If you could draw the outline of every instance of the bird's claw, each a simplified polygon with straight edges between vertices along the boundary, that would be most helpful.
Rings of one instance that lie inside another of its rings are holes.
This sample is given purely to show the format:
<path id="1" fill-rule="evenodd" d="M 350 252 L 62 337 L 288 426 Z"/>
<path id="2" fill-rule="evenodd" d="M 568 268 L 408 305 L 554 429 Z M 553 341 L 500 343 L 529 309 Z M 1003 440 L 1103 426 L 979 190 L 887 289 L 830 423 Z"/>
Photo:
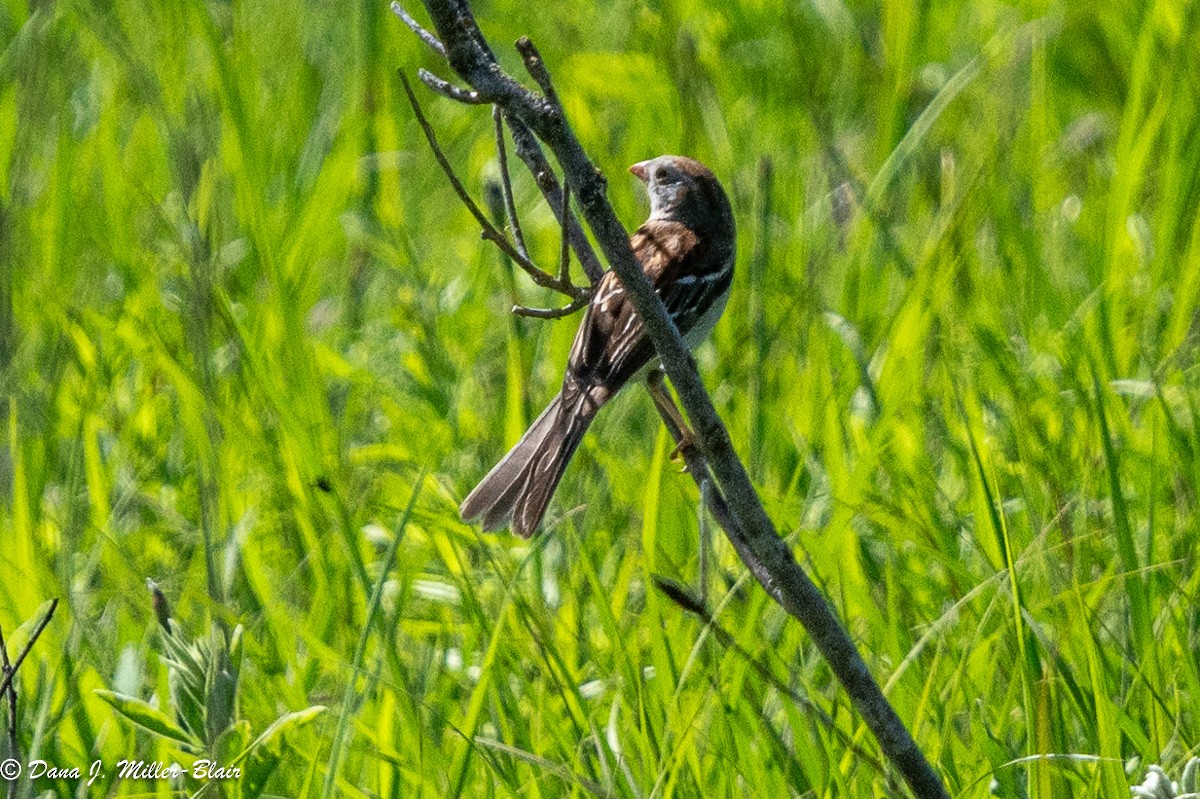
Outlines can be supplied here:
<path id="1" fill-rule="evenodd" d="M 696 440 L 694 436 L 690 431 L 685 429 L 680 439 L 669 455 L 670 460 L 673 462 L 683 461 L 683 465 L 681 469 L 681 473 L 687 473 L 689 469 L 688 463 L 691 452 L 696 446 Z"/>

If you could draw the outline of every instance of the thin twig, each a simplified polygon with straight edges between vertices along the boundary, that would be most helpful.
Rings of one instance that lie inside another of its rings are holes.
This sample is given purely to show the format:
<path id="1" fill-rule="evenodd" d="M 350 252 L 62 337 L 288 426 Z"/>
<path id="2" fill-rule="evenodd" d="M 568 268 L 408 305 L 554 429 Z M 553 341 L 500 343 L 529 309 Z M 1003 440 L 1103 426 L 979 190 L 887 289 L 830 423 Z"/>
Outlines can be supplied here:
<path id="1" fill-rule="evenodd" d="M 522 36 L 515 42 L 515 47 L 522 57 L 525 67 L 541 88 L 547 100 L 556 108 L 562 110 L 552 80 L 539 51 L 528 36 Z"/>
<path id="2" fill-rule="evenodd" d="M 407 78 L 401 72 L 400 79 L 418 122 L 440 166 L 460 199 L 481 226 L 483 238 L 494 243 L 526 272 L 537 285 L 558 291 L 578 301 L 589 294 L 587 289 L 566 285 L 540 269 L 517 251 L 504 234 L 491 223 L 466 190 L 438 143 L 435 132 L 425 116 Z"/>
<path id="3" fill-rule="evenodd" d="M 50 606 L 45 615 L 35 629 L 30 638 L 0 683 L 0 695 L 4 694 L 9 688 L 17 671 L 32 648 L 50 621 L 60 600 L 54 598 L 51 602 Z"/>
<path id="4" fill-rule="evenodd" d="M 548 204 L 554 209 L 561 204 L 561 186 L 537 139 L 527 126 L 517 118 L 504 114 L 513 139 L 515 151 L 530 172 Z M 604 269 L 575 214 L 570 213 L 568 229 L 572 248 L 590 282 L 593 286 L 603 277 Z"/>
<path id="5" fill-rule="evenodd" d="M 569 264 L 569 258 L 570 252 L 567 220 L 570 212 L 570 188 L 569 184 L 564 183 L 562 195 L 562 201 L 558 218 L 561 230 L 561 244 L 559 264 L 559 282 L 570 283 Z"/>
<path id="6" fill-rule="evenodd" d="M 588 305 L 589 299 L 585 297 L 573 301 L 567 305 L 560 308 L 533 308 L 517 305 L 512 308 L 511 312 L 516 315 L 526 317 L 542 319 L 556 319 L 568 316 Z"/>
<path id="7" fill-rule="evenodd" d="M 493 106 L 493 117 L 497 150 L 501 175 L 501 182 L 505 212 L 512 232 L 516 249 L 523 255 L 528 258 L 528 253 L 515 207 L 508 164 L 507 149 L 504 139 L 503 115 L 499 106 Z"/>
<path id="8" fill-rule="evenodd" d="M 428 46 L 443 58 L 447 57 L 447 51 L 443 43 L 432 33 L 423 27 L 398 3 L 394 0 L 391 4 L 391 10 L 397 16 Z"/>
<path id="9" fill-rule="evenodd" d="M 433 91 L 449 99 L 468 105 L 480 105 L 485 103 L 478 92 L 457 86 L 445 80 L 423 68 L 418 68 L 418 78 Z"/>
<path id="10" fill-rule="evenodd" d="M 8 716 L 7 731 L 9 742 L 10 757 L 17 757 L 17 724 L 16 720 L 17 706 L 17 698 L 15 688 L 10 684 L 7 694 L 9 711 Z M 0 629 L 0 662 L 2 662 L 2 673 L 6 678 L 12 671 L 12 666 L 9 659 L 2 629 Z"/>

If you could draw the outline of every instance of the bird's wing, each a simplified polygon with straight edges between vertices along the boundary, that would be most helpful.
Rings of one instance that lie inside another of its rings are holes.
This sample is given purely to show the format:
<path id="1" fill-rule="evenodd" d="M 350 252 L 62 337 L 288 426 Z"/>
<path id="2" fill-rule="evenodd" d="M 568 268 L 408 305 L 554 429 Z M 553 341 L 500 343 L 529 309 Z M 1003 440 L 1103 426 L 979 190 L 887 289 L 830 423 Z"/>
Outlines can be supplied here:
<path id="1" fill-rule="evenodd" d="M 602 403 L 649 362 L 654 353 L 653 344 L 645 337 L 642 323 L 616 273 L 610 270 L 601 278 L 574 340 L 568 366 L 568 376 L 583 388 L 604 387 L 604 396 L 594 398 Z M 680 330 L 687 331 L 728 285 L 727 281 L 715 279 L 724 265 L 694 232 L 679 222 L 651 221 L 643 225 L 630 240 L 634 254 Z"/>

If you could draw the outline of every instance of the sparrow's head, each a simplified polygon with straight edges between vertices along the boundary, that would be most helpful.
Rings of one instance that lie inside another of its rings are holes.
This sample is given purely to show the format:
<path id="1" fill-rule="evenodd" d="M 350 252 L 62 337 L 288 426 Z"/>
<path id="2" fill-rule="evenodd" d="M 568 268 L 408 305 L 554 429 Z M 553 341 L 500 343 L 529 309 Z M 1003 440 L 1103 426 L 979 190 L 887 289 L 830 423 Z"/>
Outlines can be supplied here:
<path id="1" fill-rule="evenodd" d="M 629 168 L 630 172 L 646 183 L 651 205 L 650 219 L 681 222 L 698 233 L 704 232 L 732 235 L 734 224 L 730 204 L 719 182 L 709 169 L 694 159 L 681 156 L 666 155 L 634 164 Z"/>

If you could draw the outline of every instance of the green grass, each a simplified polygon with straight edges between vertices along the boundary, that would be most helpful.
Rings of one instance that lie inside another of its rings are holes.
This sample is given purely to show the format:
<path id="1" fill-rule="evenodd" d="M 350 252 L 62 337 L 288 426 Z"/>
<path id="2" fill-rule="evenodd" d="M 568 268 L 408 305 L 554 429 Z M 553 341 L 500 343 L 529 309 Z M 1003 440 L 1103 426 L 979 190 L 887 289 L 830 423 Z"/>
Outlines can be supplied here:
<path id="1" fill-rule="evenodd" d="M 180 740 L 179 648 L 159 633 L 145 577 L 160 582 L 205 686 L 197 712 L 222 728 L 182 730 L 197 750 L 244 758 L 254 777 L 222 786 L 226 796 L 897 796 L 903 792 L 805 634 L 769 600 L 721 540 L 713 600 L 732 647 L 652 587 L 654 574 L 692 582 L 698 572 L 696 488 L 665 458 L 669 447 L 643 390 L 632 390 L 601 415 L 559 489 L 546 534 L 528 543 L 461 524 L 455 506 L 555 392 L 575 323 L 506 318 L 514 299 L 542 305 L 555 299 L 511 276 L 446 186 L 404 101 L 395 70 L 449 72 L 378 2 L 5 2 L 0 5 L 0 624 L 15 654 L 51 596 L 64 602 L 18 676 L 20 758 L 82 769 L 83 779 L 22 781 L 18 795 L 172 795 L 169 784 L 116 779 L 120 758 L 191 762 Z M 772 516 L 835 606 L 954 796 L 1124 797 L 1153 761 L 1175 774 L 1200 748 L 1200 430 L 1200 116 L 1200 2 L 828 2 L 804 3 L 476 5 L 485 32 L 515 75 L 521 68 L 508 43 L 528 33 L 545 56 L 579 137 L 609 178 L 610 199 L 631 228 L 647 207 L 626 165 L 666 151 L 708 162 L 730 190 L 741 231 L 734 299 L 698 363 Z M 496 170 L 489 115 L 422 93 L 425 109 L 474 193 Z M 517 198 L 537 260 L 554 260 L 558 231 L 529 176 L 518 174 Z M 95 759 L 107 772 L 91 788 L 79 787 Z"/>

